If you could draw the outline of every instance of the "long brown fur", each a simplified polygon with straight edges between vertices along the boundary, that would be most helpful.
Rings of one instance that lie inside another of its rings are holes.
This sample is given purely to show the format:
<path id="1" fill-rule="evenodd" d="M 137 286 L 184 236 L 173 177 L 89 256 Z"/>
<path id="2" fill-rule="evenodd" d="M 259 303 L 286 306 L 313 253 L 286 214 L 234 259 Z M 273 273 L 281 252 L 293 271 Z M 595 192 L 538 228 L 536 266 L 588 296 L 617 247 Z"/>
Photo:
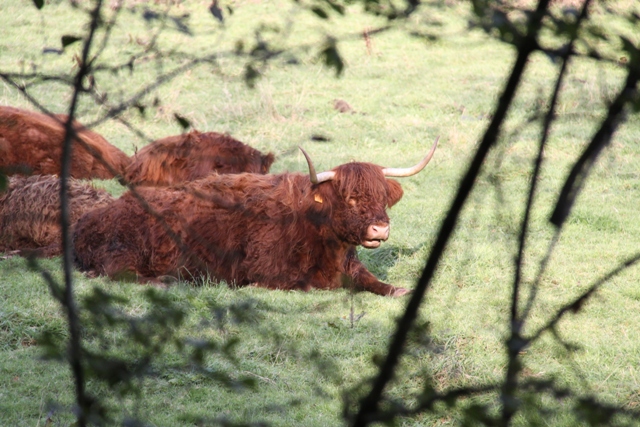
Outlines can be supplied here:
<path id="1" fill-rule="evenodd" d="M 60 204 L 59 194 L 60 190 L 60 183 L 59 178 L 52 176 L 36 176 L 27 177 L 17 176 L 10 177 L 8 187 L 5 192 L 0 193 L 0 252 L 17 250 L 24 253 L 35 251 L 41 256 L 55 256 L 61 253 Z M 71 179 L 68 183 L 70 221 L 73 225 L 83 214 L 93 209 L 102 207 L 112 202 L 114 198 L 105 191 L 97 189 L 82 181 Z"/>
<path id="2" fill-rule="evenodd" d="M 65 131 L 62 123 L 67 120 L 67 115 L 59 114 L 52 117 L 39 113 L 0 105 L 0 167 L 6 173 L 37 174 L 44 175 L 61 173 L 61 157 Z M 78 179 L 89 179 L 94 178 L 109 179 L 115 175 L 96 157 L 102 158 L 118 175 L 123 175 L 126 167 L 130 161 L 126 154 L 106 141 L 102 136 L 86 128 L 75 120 L 73 126 L 79 139 L 89 147 L 89 151 L 79 143 L 74 143 L 71 165 L 71 176 Z"/>
<path id="3" fill-rule="evenodd" d="M 259 151 L 227 135 L 213 132 L 200 133 L 196 130 L 186 134 L 173 136 L 158 140 L 144 147 L 132 157 L 132 161 L 126 172 L 126 178 L 130 183 L 146 185 L 171 185 L 202 178 L 213 172 L 222 174 L 248 172 L 264 174 L 268 172 L 270 167 L 274 160 L 274 155 L 270 153 L 264 155 Z"/>
<path id="4" fill-rule="evenodd" d="M 139 193 L 164 220 L 150 214 L 129 191 L 110 206 L 89 212 L 78 221 L 74 237 L 76 260 L 81 269 L 115 277 L 136 277 L 141 281 L 154 281 L 161 276 L 173 276 L 191 279 L 207 274 L 237 286 L 253 284 L 272 289 L 336 289 L 349 281 L 354 288 L 382 295 L 402 295 L 408 291 L 380 282 L 357 259 L 356 246 L 364 243 L 370 224 L 389 225 L 386 209 L 400 200 L 403 191 L 399 183 L 384 177 L 380 166 L 366 163 L 351 163 L 335 168 L 335 179 L 313 186 L 307 175 L 288 173 L 273 175 L 244 174 L 230 175 L 211 175 L 201 180 L 166 188 L 140 188 Z M 167 225 L 180 241 L 176 242 L 167 231 Z"/>

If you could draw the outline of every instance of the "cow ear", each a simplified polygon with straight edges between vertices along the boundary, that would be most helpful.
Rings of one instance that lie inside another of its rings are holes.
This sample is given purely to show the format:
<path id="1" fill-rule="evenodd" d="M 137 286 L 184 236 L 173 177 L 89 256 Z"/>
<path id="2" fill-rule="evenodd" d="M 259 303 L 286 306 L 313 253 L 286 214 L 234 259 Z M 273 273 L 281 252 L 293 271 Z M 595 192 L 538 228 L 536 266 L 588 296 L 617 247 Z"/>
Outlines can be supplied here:
<path id="1" fill-rule="evenodd" d="M 265 174 L 269 172 L 271 166 L 275 159 L 275 158 L 274 154 L 270 152 L 266 155 L 262 155 L 262 170 Z"/>
<path id="2" fill-rule="evenodd" d="M 397 203 L 401 199 L 403 195 L 403 191 L 400 183 L 395 180 L 387 179 L 388 189 L 388 206 L 391 207 Z"/>

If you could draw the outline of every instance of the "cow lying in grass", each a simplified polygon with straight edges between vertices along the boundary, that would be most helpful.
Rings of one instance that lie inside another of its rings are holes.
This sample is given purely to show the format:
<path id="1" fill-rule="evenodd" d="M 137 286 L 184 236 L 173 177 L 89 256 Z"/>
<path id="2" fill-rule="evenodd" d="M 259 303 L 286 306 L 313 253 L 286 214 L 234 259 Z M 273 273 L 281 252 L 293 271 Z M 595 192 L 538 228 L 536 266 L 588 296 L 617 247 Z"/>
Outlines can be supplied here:
<path id="1" fill-rule="evenodd" d="M 244 174 L 230 175 L 211 175 L 200 180 L 168 188 L 139 188 L 139 194 L 147 201 L 149 209 L 141 205 L 135 195 L 129 192 L 107 207 L 88 212 L 78 221 L 74 236 L 74 245 L 78 266 L 83 270 L 105 274 L 114 278 L 132 276 L 141 281 L 154 282 L 161 276 L 191 278 L 206 274 L 238 286 L 253 284 L 272 289 L 333 289 L 343 286 L 345 276 L 355 289 L 369 291 L 380 295 L 401 296 L 409 291 L 380 282 L 357 258 L 356 245 L 374 249 L 389 237 L 389 219 L 385 209 L 397 203 L 403 194 L 400 184 L 386 177 L 414 175 L 427 165 L 435 150 L 437 139 L 429 153 L 417 166 L 406 169 L 390 169 L 368 163 L 347 163 L 327 172 L 316 173 L 308 156 L 310 174 L 288 173 L 273 175 Z"/>
<path id="2" fill-rule="evenodd" d="M 193 131 L 189 133 L 160 139 L 144 147 L 133 156 L 131 164 L 127 168 L 125 177 L 131 184 L 154 185 L 171 185 L 202 178 L 213 172 L 222 174 L 248 172 L 266 174 L 274 160 L 273 154 L 269 153 L 264 155 L 259 151 L 227 135 L 213 132 L 202 133 L 197 131 Z"/>
<path id="3" fill-rule="evenodd" d="M 44 175 L 61 173 L 61 157 L 65 131 L 63 123 L 67 120 L 67 116 L 60 114 L 52 117 L 44 114 L 0 105 L 0 168 L 7 174 L 19 173 L 24 175 L 35 174 Z M 72 155 L 70 176 L 79 179 L 89 179 L 93 178 L 110 179 L 117 175 L 122 175 L 130 161 L 126 154 L 106 141 L 103 137 L 74 121 L 73 126 L 77 136 Z"/>
<path id="4" fill-rule="evenodd" d="M 228 136 L 215 133 L 192 133 L 162 139 L 151 144 L 139 152 L 127 172 L 127 177 L 137 184 L 156 185 L 181 182 L 211 173 L 231 173 L 245 170 L 266 173 L 274 159 L 272 154 L 263 155 L 258 151 Z M 57 176 L 35 176 L 29 179 L 12 178 L 8 192 L 0 195 L 0 251 L 14 251 L 35 253 L 40 256 L 54 256 L 60 253 L 61 236 L 59 222 L 59 195 L 60 189 Z M 99 191 L 87 184 L 70 180 L 71 219 L 72 225 L 83 214 L 95 208 L 105 206 L 114 199 L 103 191 Z M 38 129 L 42 130 L 45 119 L 41 119 Z M 33 118 L 33 113 L 27 116 Z"/>
<path id="5" fill-rule="evenodd" d="M 10 177 L 8 187 L 5 192 L 0 192 L 0 252 L 17 251 L 24 254 L 34 252 L 39 256 L 54 256 L 61 253 L 60 205 L 59 195 L 60 191 L 59 178 L 50 175 L 44 176 L 36 176 L 27 177 L 15 176 Z M 74 223 L 85 213 L 93 209 L 106 206 L 115 199 L 105 191 L 97 189 L 86 183 L 72 179 L 68 182 L 70 222 Z"/>

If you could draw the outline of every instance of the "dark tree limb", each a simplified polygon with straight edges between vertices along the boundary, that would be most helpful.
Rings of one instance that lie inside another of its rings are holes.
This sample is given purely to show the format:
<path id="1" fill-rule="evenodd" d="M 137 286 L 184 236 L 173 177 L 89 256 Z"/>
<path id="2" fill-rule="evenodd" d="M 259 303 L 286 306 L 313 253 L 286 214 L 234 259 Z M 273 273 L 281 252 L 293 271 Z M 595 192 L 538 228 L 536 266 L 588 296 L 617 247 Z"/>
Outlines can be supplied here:
<path id="1" fill-rule="evenodd" d="M 517 57 L 510 76 L 500 98 L 491 122 L 459 186 L 454 200 L 443 222 L 422 274 L 416 286 L 403 315 L 399 320 L 385 359 L 380 369 L 369 394 L 361 401 L 359 409 L 352 422 L 353 427 L 367 426 L 372 421 L 379 409 L 379 404 L 386 386 L 392 378 L 407 339 L 429 285 L 466 201 L 471 192 L 490 149 L 494 146 L 500 134 L 502 125 L 522 77 L 529 57 L 538 48 L 537 37 L 550 0 L 540 0 L 536 10 L 531 16 L 527 34 L 520 42 Z"/>

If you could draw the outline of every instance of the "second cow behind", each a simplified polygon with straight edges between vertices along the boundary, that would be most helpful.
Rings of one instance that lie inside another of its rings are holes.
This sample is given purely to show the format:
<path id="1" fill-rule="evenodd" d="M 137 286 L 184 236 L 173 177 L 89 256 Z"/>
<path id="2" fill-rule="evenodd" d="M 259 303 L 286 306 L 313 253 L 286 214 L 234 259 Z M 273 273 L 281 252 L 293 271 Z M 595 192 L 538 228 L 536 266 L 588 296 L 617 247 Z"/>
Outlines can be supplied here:
<path id="1" fill-rule="evenodd" d="M 135 155 L 126 171 L 127 180 L 140 185 L 168 185 L 196 179 L 212 173 L 220 174 L 245 172 L 266 173 L 274 159 L 273 153 L 264 154 L 226 134 L 193 131 L 189 133 L 160 139 L 146 146 Z M 43 256 L 57 256 L 61 251 L 60 206 L 60 190 L 59 177 L 52 175 L 35 176 L 28 177 L 12 177 L 6 192 L 0 192 L 0 252 L 34 253 Z M 55 137 L 46 141 L 39 139 L 40 134 L 27 127 L 20 139 L 11 139 L 14 154 L 21 152 L 21 156 L 8 158 L 17 165 L 27 164 L 26 159 L 34 152 L 56 167 L 45 171 L 59 173 L 59 154 L 64 136 L 64 128 L 51 117 L 31 112 L 15 111 L 21 112 L 16 117 L 24 121 L 28 119 L 38 123 L 38 129 L 44 129 L 44 123 L 56 130 Z M 114 199 L 104 191 L 95 189 L 90 183 L 72 179 L 67 183 L 72 225 L 84 213 L 107 204 Z M 5 126 L 14 119 L 7 113 L 16 110 L 9 107 L 0 108 L 0 166 L 3 166 L 2 149 L 3 135 L 14 128 Z M 73 156 L 72 171 L 79 170 L 76 163 L 83 165 L 101 164 L 80 147 L 75 148 L 83 157 Z M 89 141 L 104 142 L 103 147 L 111 147 L 102 137 L 83 128 L 79 135 Z M 79 175 L 87 178 L 92 175 Z"/>
<path id="2" fill-rule="evenodd" d="M 214 132 L 205 132 L 193 131 L 186 134 L 167 137 L 156 141 L 144 147 L 133 156 L 130 164 L 126 170 L 125 177 L 128 182 L 138 185 L 172 185 L 205 177 L 211 173 L 228 174 L 246 172 L 265 174 L 269 172 L 270 167 L 274 160 L 273 153 L 264 154 L 228 135 Z"/>

